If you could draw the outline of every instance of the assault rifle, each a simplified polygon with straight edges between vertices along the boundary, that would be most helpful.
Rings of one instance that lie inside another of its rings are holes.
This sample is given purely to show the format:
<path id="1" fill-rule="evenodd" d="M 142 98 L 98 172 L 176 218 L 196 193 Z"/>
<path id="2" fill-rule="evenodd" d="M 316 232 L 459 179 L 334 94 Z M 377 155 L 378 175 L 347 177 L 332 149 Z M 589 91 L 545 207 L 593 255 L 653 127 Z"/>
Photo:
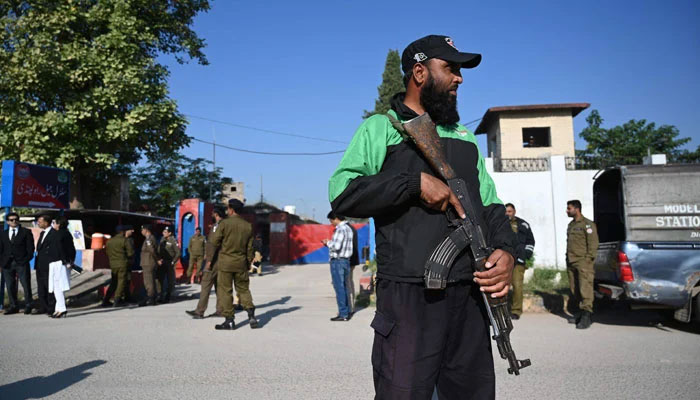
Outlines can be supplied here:
<path id="1" fill-rule="evenodd" d="M 452 209 L 448 209 L 447 215 L 450 226 L 456 228 L 435 249 L 426 263 L 424 279 L 427 288 L 440 290 L 446 287 L 449 271 L 454 261 L 464 249 L 469 248 L 477 271 L 486 271 L 485 263 L 493 250 L 487 245 L 482 229 L 463 179 L 457 177 L 454 171 L 448 163 L 434 123 L 428 114 L 424 113 L 420 116 L 410 120 L 402 124 L 390 115 L 392 123 L 404 137 L 414 143 L 436 173 L 445 180 L 458 199 L 466 214 L 466 219 L 460 218 Z M 508 373 L 518 375 L 520 369 L 531 365 L 530 359 L 518 360 L 511 346 L 509 335 L 513 328 L 508 308 L 507 296 L 499 298 L 493 298 L 481 292 L 493 331 L 493 338 L 496 342 L 501 358 L 509 360 Z"/>

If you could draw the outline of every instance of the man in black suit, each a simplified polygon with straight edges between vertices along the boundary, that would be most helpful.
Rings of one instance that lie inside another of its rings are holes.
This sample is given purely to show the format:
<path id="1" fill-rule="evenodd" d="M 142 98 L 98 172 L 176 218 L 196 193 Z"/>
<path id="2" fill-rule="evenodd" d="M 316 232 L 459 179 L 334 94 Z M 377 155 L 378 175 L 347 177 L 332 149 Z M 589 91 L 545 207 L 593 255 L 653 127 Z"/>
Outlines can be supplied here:
<path id="1" fill-rule="evenodd" d="M 34 251 L 34 240 L 30 230 L 20 226 L 18 213 L 11 212 L 6 215 L 6 221 L 10 228 L 0 233 L 0 266 L 7 288 L 9 300 L 9 308 L 5 310 L 4 314 L 13 314 L 18 312 L 19 308 L 17 296 L 18 290 L 18 280 L 24 289 L 25 303 L 25 314 L 31 313 L 32 303 L 31 278 L 30 271 L 30 261 L 33 257 Z"/>
<path id="2" fill-rule="evenodd" d="M 35 266 L 39 303 L 38 315 L 44 313 L 51 315 L 54 313 L 55 301 L 55 297 L 48 292 L 49 272 L 49 264 L 55 261 L 62 261 L 66 259 L 61 241 L 61 236 L 58 231 L 54 230 L 51 226 L 52 218 L 48 215 L 41 215 L 37 220 L 38 227 L 42 229 L 36 248 L 36 254 Z"/>

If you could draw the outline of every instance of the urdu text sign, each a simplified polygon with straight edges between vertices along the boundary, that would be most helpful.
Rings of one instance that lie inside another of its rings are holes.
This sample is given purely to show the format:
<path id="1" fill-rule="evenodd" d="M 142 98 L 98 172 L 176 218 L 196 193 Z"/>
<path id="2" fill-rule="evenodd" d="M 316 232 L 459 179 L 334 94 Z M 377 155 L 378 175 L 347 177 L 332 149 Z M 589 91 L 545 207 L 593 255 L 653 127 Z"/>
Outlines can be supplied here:
<path id="1" fill-rule="evenodd" d="M 69 209 L 70 170 L 68 170 L 36 165 L 6 159 L 2 164 L 2 182 L 0 200 L 0 207 L 20 207 Z"/>

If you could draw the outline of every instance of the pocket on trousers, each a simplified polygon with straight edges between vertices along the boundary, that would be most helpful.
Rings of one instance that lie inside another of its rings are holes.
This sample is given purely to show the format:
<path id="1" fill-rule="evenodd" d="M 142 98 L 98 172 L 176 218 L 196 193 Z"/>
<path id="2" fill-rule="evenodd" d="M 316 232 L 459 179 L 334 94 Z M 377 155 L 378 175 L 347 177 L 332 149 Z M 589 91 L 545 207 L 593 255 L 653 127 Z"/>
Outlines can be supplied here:
<path id="1" fill-rule="evenodd" d="M 372 364 L 374 369 L 381 375 L 388 379 L 392 378 L 394 367 L 394 363 L 396 347 L 395 332 L 395 322 L 380 312 L 376 312 L 370 326 L 374 329 L 375 333 L 374 341 L 372 351 Z"/>

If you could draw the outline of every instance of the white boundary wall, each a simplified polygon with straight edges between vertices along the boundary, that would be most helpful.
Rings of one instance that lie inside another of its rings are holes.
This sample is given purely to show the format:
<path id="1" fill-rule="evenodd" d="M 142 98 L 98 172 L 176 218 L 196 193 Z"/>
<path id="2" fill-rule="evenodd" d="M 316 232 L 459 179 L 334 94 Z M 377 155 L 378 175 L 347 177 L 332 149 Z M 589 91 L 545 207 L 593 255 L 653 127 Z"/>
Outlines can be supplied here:
<path id="1" fill-rule="evenodd" d="M 550 156 L 550 171 L 534 172 L 493 172 L 493 158 L 485 158 L 487 170 L 496 184 L 498 196 L 504 203 L 513 203 L 516 208 L 516 215 L 530 224 L 535 238 L 535 265 L 543 267 L 556 267 L 560 269 L 566 269 L 566 228 L 571 219 L 566 216 L 566 201 L 576 199 L 581 200 L 583 216 L 593 220 L 593 177 L 597 171 L 593 170 L 568 171 L 565 167 L 565 156 Z"/>

